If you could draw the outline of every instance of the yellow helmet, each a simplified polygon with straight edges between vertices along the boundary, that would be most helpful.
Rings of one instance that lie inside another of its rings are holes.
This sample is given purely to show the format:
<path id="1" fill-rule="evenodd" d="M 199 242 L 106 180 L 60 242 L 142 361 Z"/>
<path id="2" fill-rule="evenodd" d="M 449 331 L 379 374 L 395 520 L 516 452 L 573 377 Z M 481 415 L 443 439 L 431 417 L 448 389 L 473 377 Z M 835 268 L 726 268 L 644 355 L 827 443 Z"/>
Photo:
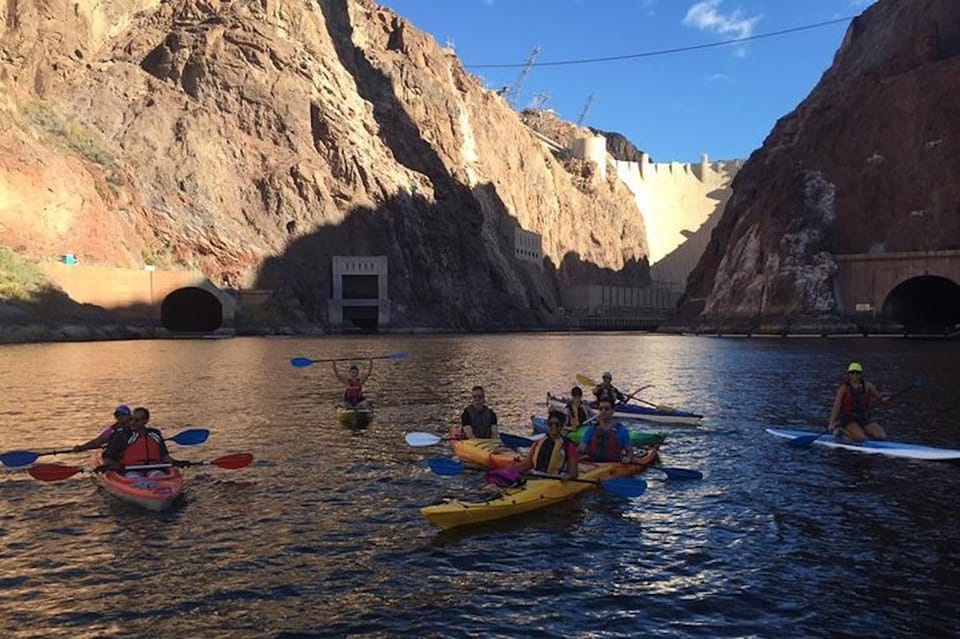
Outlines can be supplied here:
<path id="1" fill-rule="evenodd" d="M 858 372 L 863 373 L 863 368 L 861 364 L 857 362 L 851 362 L 848 367 L 847 372 Z"/>

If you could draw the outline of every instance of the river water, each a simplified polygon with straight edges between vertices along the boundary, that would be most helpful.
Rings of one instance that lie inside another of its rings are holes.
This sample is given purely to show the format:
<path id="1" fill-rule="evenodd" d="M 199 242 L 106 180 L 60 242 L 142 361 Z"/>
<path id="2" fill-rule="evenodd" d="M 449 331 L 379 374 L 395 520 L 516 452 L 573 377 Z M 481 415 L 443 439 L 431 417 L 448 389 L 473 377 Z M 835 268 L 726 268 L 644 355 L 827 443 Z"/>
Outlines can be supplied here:
<path id="1" fill-rule="evenodd" d="M 118 403 L 147 406 L 168 436 L 188 427 L 210 427 L 211 439 L 200 447 L 171 447 L 179 458 L 198 460 L 250 450 L 257 460 L 246 470 L 190 469 L 185 503 L 164 514 L 148 513 L 115 501 L 81 476 L 46 484 L 14 470 L 0 474 L 0 632 L 5 637 L 310 637 L 341 636 L 666 637 L 957 636 L 960 632 L 960 465 L 882 458 L 815 447 L 799 450 L 763 432 L 765 427 L 818 428 L 825 422 L 837 382 L 849 360 L 859 360 L 882 389 L 893 392 L 922 376 L 924 384 L 877 411 L 888 431 L 899 440 L 960 449 L 960 344 L 894 339 L 737 339 L 624 334 L 527 334 L 484 336 L 387 336 L 354 338 L 186 340 L 0 346 L 0 450 L 57 447 L 93 438 Z M 670 427 L 663 463 L 704 472 L 700 482 L 665 482 L 650 474 L 646 494 L 626 502 L 595 491 L 548 510 L 479 527 L 439 532 L 417 510 L 445 495 L 475 491 L 478 475 L 431 475 L 424 460 L 447 453 L 442 447 L 410 449 L 402 438 L 410 431 L 435 432 L 457 420 L 474 383 L 482 383 L 504 429 L 526 434 L 529 414 L 542 411 L 546 391 L 568 391 L 577 372 L 597 377 L 608 369 L 621 390 L 654 383 L 646 398 L 707 414 L 698 428 Z M 338 427 L 331 410 L 341 391 L 326 364 L 294 370 L 290 356 L 343 357 L 409 352 L 408 361 L 377 361 L 367 390 L 381 410 L 365 437 Z M 80 463 L 83 457 L 63 456 L 44 460 Z"/>

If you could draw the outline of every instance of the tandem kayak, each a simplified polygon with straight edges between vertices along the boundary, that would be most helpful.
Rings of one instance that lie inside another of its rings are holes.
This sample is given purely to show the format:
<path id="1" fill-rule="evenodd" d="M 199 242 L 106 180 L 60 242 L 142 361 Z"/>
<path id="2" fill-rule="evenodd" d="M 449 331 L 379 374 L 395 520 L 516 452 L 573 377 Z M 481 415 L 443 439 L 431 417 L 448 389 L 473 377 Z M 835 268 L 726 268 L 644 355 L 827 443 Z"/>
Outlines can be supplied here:
<path id="1" fill-rule="evenodd" d="M 523 486 L 507 490 L 503 493 L 482 501 L 472 501 L 457 499 L 448 499 L 441 503 L 421 508 L 422 515 L 441 529 L 446 529 L 490 521 L 538 510 L 569 499 L 596 486 L 600 480 L 638 475 L 659 459 L 656 447 L 650 449 L 641 457 L 635 457 L 631 463 L 606 462 L 600 463 L 580 462 L 578 481 L 563 481 L 558 479 L 528 478 Z"/>
<path id="2" fill-rule="evenodd" d="M 634 430 L 628 428 L 630 435 L 630 441 L 633 446 L 647 446 L 664 443 L 667 437 L 666 433 L 651 433 Z M 548 429 L 546 418 L 536 416 L 531 418 L 534 433 L 546 433 Z M 566 436 L 576 444 L 581 443 L 583 437 L 589 426 L 582 426 Z"/>
<path id="3" fill-rule="evenodd" d="M 112 495 L 122 500 L 152 511 L 164 511 L 171 507 L 183 491 L 185 482 L 181 468 L 173 467 L 161 468 L 167 474 L 150 477 L 126 477 L 122 474 L 114 471 L 98 472 L 92 474 L 94 482 Z M 102 465 L 102 451 L 96 451 L 90 462 L 95 467 Z"/>
<path id="4" fill-rule="evenodd" d="M 869 454 L 879 454 L 896 457 L 913 459 L 946 461 L 960 459 L 960 450 L 940 448 L 883 440 L 868 440 L 862 443 L 856 443 L 845 440 L 839 440 L 832 435 L 824 434 L 812 442 L 813 444 L 827 447 L 844 449 Z M 819 434 L 810 431 L 768 428 L 767 432 L 775 436 L 792 440 L 801 437 L 806 437 Z"/>
<path id="5" fill-rule="evenodd" d="M 374 409 L 349 409 L 338 405 L 336 408 L 336 420 L 343 426 L 350 429 L 366 429 L 374 419 Z"/>
<path id="6" fill-rule="evenodd" d="M 454 456 L 462 462 L 476 468 L 511 468 L 517 466 L 525 458 L 512 449 L 504 447 L 498 439 L 464 439 L 462 440 L 450 440 L 450 445 Z"/>
<path id="7" fill-rule="evenodd" d="M 688 425 L 696 425 L 703 419 L 704 415 L 663 406 L 651 407 L 634 404 L 616 404 L 614 408 L 614 419 L 638 420 L 658 423 Z M 570 400 L 568 396 L 556 396 L 548 393 L 548 410 L 555 410 L 564 411 Z M 596 413 L 596 401 L 587 403 L 591 417 Z"/>

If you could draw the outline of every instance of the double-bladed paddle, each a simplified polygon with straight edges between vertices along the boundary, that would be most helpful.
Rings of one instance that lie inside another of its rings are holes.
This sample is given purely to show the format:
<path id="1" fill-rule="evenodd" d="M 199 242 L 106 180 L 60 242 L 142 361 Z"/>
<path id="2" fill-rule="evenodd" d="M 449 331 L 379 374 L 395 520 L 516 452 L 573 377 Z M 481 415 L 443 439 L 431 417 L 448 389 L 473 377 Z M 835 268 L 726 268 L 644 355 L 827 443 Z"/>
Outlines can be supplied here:
<path id="1" fill-rule="evenodd" d="M 548 479 L 560 481 L 567 481 L 599 485 L 612 494 L 625 498 L 637 497 L 643 494 L 648 486 L 643 479 L 630 477 L 599 480 L 593 480 L 574 478 L 565 478 L 561 475 L 557 475 L 533 471 L 528 471 L 527 475 L 540 479 Z M 426 460 L 431 471 L 438 475 L 449 476 L 461 474 L 466 467 L 459 461 L 454 459 L 440 458 Z"/>
<path id="2" fill-rule="evenodd" d="M 290 363 L 293 367 L 302 368 L 310 366 L 316 363 L 324 363 L 350 361 L 375 360 L 380 359 L 400 360 L 410 358 L 409 353 L 401 352 L 381 356 L 365 357 L 339 358 L 313 359 L 305 357 L 296 357 L 291 359 Z"/>
<path id="3" fill-rule="evenodd" d="M 801 448 L 808 448 L 823 436 L 831 434 L 829 430 L 823 432 L 800 436 L 790 440 L 789 444 L 794 447 Z M 917 377 L 912 384 L 887 396 L 887 401 L 891 400 L 924 385 L 924 381 L 923 377 Z"/>
<path id="4" fill-rule="evenodd" d="M 700 480 L 703 476 L 700 471 L 689 469 L 666 467 L 655 465 L 647 468 L 649 468 L 663 472 L 667 479 L 678 480 Z M 500 436 L 501 442 L 506 446 L 512 448 L 530 447 L 535 443 L 536 439 L 527 438 L 520 436 L 501 432 Z M 545 434 L 541 434 L 537 439 L 547 436 Z"/>
<path id="5" fill-rule="evenodd" d="M 26 451 L 20 450 L 7 452 L 0 454 L 0 463 L 9 467 L 25 466 L 33 463 L 41 456 L 63 454 L 76 452 L 72 448 L 47 451 Z M 182 445 L 197 445 L 206 441 L 211 433 L 208 429 L 188 429 L 164 440 L 173 442 Z"/>
<path id="6" fill-rule="evenodd" d="M 194 461 L 178 460 L 173 463 L 127 466 L 116 471 L 156 469 L 167 468 L 172 466 L 181 467 L 212 465 L 226 469 L 237 469 L 245 467 L 251 464 L 254 456 L 249 453 L 236 453 L 222 456 L 212 460 Z M 50 482 L 63 480 L 82 472 L 102 472 L 99 468 L 72 466 L 57 464 L 40 464 L 32 467 L 28 470 L 29 474 L 38 480 Z"/>
<path id="7" fill-rule="evenodd" d="M 662 411 L 672 412 L 677 410 L 676 407 L 663 404 L 657 404 L 635 397 L 637 393 L 648 388 L 653 387 L 653 384 L 642 386 L 626 396 L 626 400 L 622 404 L 628 403 L 631 399 Z M 576 377 L 577 382 L 583 385 L 595 387 L 599 385 L 591 378 L 585 375 L 577 374 Z"/>
<path id="8" fill-rule="evenodd" d="M 412 447 L 424 447 L 431 446 L 447 441 L 453 438 L 447 437 L 441 437 L 434 434 L 422 432 L 413 432 L 406 434 L 405 439 L 406 443 Z"/>

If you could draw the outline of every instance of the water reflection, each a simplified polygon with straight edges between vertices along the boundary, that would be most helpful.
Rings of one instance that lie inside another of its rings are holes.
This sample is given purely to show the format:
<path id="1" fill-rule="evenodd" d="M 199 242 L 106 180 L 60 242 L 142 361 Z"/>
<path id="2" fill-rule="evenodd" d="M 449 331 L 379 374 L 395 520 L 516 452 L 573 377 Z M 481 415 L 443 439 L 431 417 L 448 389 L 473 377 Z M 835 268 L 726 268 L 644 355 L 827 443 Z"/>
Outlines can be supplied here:
<path id="1" fill-rule="evenodd" d="M 185 502 L 166 514 L 146 513 L 114 501 L 80 477 L 48 485 L 6 470 L 0 476 L 0 610 L 10 637 L 173 636 L 228 637 L 378 635 L 624 636 L 823 636 L 832 632 L 877 636 L 933 635 L 958 629 L 960 562 L 954 495 L 960 482 L 957 466 L 872 458 L 842 451 L 797 450 L 763 433 L 766 426 L 820 427 L 846 361 L 862 361 L 881 388 L 896 389 L 924 374 L 928 383 L 878 413 L 890 432 L 905 440 L 959 448 L 956 344 L 886 340 L 730 340 L 656 335 L 546 335 L 357 337 L 304 340 L 249 339 L 10 346 L 0 348 L 1 448 L 42 448 L 86 441 L 106 425 L 116 404 L 146 405 L 168 435 L 190 426 L 210 428 L 213 436 L 202 446 L 175 448 L 174 456 L 198 460 L 249 449 L 257 460 L 247 470 L 190 469 Z M 708 414 L 703 426 L 670 428 L 664 465 L 702 470 L 703 482 L 667 482 L 651 473 L 644 496 L 625 502 L 594 492 L 537 513 L 472 528 L 439 532 L 419 516 L 419 508 L 444 496 L 476 490 L 476 475 L 442 478 L 430 473 L 423 460 L 446 454 L 443 446 L 412 449 L 402 442 L 407 431 L 435 432 L 456 422 L 474 384 L 483 384 L 505 430 L 525 434 L 530 413 L 542 411 L 545 392 L 568 390 L 578 372 L 597 378 L 608 369 L 622 390 L 654 383 L 643 398 Z M 377 361 L 366 391 L 377 404 L 376 420 L 363 434 L 346 430 L 333 417 L 342 389 L 325 363 L 294 370 L 289 357 L 362 357 L 395 352 L 410 352 L 409 361 Z M 851 618 L 851 594 L 864 614 Z"/>

